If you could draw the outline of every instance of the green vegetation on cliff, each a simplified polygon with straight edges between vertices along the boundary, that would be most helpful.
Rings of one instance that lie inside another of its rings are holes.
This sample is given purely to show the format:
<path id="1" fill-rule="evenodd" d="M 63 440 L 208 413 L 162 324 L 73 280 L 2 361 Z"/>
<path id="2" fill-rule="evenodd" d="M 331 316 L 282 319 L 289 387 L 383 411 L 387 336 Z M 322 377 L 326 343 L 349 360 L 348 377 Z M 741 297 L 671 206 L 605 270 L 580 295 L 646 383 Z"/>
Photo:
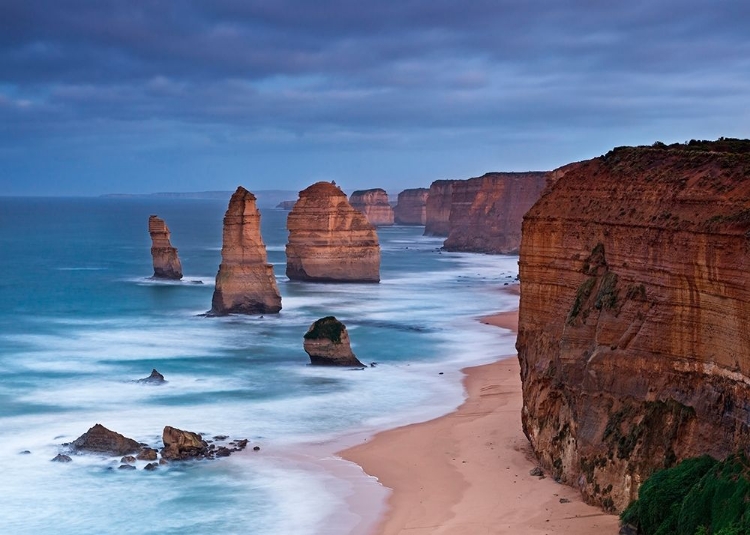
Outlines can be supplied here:
<path id="1" fill-rule="evenodd" d="M 304 339 L 312 340 L 327 339 L 335 343 L 341 343 L 341 334 L 345 328 L 344 325 L 333 316 L 327 316 L 316 321 L 306 333 Z"/>
<path id="2" fill-rule="evenodd" d="M 636 526 L 643 535 L 750 535 L 750 463 L 744 454 L 735 454 L 720 462 L 706 456 L 686 460 L 671 468 L 655 472 L 640 488 L 639 499 L 632 503 L 621 515 L 622 522 Z"/>

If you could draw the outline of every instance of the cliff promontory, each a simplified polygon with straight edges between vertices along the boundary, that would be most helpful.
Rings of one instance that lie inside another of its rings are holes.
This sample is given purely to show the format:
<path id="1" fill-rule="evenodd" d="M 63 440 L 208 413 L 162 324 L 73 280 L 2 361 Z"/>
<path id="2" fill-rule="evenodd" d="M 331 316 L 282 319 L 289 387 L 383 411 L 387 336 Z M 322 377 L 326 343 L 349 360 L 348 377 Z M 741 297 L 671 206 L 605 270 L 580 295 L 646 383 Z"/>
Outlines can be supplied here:
<path id="1" fill-rule="evenodd" d="M 396 223 L 406 225 L 425 225 L 426 221 L 426 207 L 429 188 L 416 188 L 414 189 L 407 189 L 399 193 L 396 207 L 394 209 L 394 219 Z"/>
<path id="2" fill-rule="evenodd" d="M 548 181 L 549 174 L 545 172 L 523 172 L 519 173 L 488 173 L 483 176 L 453 183 L 452 197 L 449 220 L 449 232 L 443 248 L 450 251 L 459 251 L 504 254 L 517 253 L 521 239 L 521 227 L 523 216 L 539 198 Z"/>
<path id="3" fill-rule="evenodd" d="M 376 231 L 361 212 L 351 207 L 345 194 L 334 184 L 327 182 L 318 182 L 300 192 L 298 200 L 287 218 L 288 240 L 286 247 L 287 264 L 286 275 L 293 280 L 328 282 L 379 282 L 380 248 Z"/>
<path id="4" fill-rule="evenodd" d="M 152 243 L 151 252 L 153 264 L 154 272 L 153 278 L 162 279 L 180 280 L 183 276 L 181 263 L 177 253 L 177 249 L 172 246 L 170 239 L 170 232 L 164 220 L 154 215 L 150 215 L 148 228 Z"/>
<path id="5" fill-rule="evenodd" d="M 450 215 L 452 200 L 453 185 L 459 180 L 437 180 L 432 183 L 430 187 L 426 203 L 424 236 L 448 236 L 450 227 Z"/>
<path id="6" fill-rule="evenodd" d="M 393 210 L 389 203 L 387 192 L 379 187 L 374 189 L 362 190 L 354 191 L 349 198 L 350 205 L 364 214 L 369 222 L 375 226 L 386 226 L 393 225 L 394 221 L 394 215 Z"/>
<path id="7" fill-rule="evenodd" d="M 267 261 L 267 252 L 260 233 L 260 214 L 256 206 L 256 197 L 240 185 L 231 198 L 223 221 L 223 242 L 221 254 L 222 260 L 216 278 L 216 283 L 210 315 L 224 315 L 232 313 L 252 314 L 278 313 L 281 308 L 281 299 L 272 267 Z"/>
<path id="8" fill-rule="evenodd" d="M 523 390 L 522 426 L 543 466 L 563 482 L 579 488 L 587 500 L 612 510 L 622 510 L 637 494 L 641 483 L 656 470 L 705 453 L 719 459 L 750 444 L 750 330 L 746 327 L 750 311 L 750 239 L 750 141 L 718 140 L 676 145 L 615 149 L 604 156 L 576 164 L 551 186 L 525 216 L 520 251 L 520 322 L 517 342 Z"/>

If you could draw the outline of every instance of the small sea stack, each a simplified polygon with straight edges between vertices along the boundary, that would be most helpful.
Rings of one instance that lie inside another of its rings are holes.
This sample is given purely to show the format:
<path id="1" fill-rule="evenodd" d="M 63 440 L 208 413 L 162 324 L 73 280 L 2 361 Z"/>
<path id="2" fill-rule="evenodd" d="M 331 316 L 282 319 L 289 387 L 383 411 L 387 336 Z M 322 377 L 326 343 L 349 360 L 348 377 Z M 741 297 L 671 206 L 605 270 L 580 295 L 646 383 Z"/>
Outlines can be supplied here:
<path id="1" fill-rule="evenodd" d="M 260 232 L 260 214 L 256 205 L 256 198 L 251 192 L 240 186 L 231 197 L 224 219 L 223 233 L 222 260 L 216 278 L 216 285 L 209 314 L 216 316 L 231 314 L 259 314 L 278 313 L 281 309 L 281 298 L 274 274 L 272 265 L 267 262 L 267 251 Z"/>
<path id="2" fill-rule="evenodd" d="M 350 341 L 345 325 L 333 316 L 328 316 L 315 321 L 304 335 L 304 350 L 308 354 L 313 365 L 341 366 L 350 367 L 364 367 L 351 350 Z"/>
<path id="3" fill-rule="evenodd" d="M 178 280 L 182 279 L 183 275 L 182 268 L 177 249 L 172 246 L 170 239 L 171 235 L 168 226 L 164 220 L 155 215 L 150 215 L 148 228 L 152 243 L 151 252 L 153 264 L 154 272 L 153 278 L 157 279 Z"/>
<path id="4" fill-rule="evenodd" d="M 427 199 L 429 192 L 429 188 L 415 188 L 404 190 L 398 194 L 398 201 L 394 211 L 394 215 L 395 223 L 403 225 L 425 225 L 426 221 L 426 209 Z"/>
<path id="5" fill-rule="evenodd" d="M 394 212 L 389 202 L 387 192 L 381 188 L 376 188 L 372 189 L 354 191 L 349 198 L 349 203 L 353 208 L 362 212 L 370 223 L 375 226 L 389 226 L 394 224 Z"/>
<path id="6" fill-rule="evenodd" d="M 289 214 L 287 220 L 289 235 L 286 251 L 287 260 L 286 275 L 293 280 L 321 282 L 379 282 L 380 246 L 375 228 L 361 212 L 351 207 L 344 192 L 331 182 L 318 182 L 300 192 L 299 199 Z"/>

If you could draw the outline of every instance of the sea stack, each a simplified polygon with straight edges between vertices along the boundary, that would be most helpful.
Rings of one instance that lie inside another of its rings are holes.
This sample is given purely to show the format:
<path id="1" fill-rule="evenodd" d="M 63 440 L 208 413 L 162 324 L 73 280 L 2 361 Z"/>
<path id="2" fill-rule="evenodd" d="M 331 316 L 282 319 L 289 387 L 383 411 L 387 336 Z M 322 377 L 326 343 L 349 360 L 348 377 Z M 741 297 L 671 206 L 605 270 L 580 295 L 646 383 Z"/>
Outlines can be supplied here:
<path id="1" fill-rule="evenodd" d="M 426 221 L 426 206 L 429 188 L 415 188 L 413 189 L 406 189 L 398 194 L 398 201 L 394 211 L 394 217 L 395 223 L 405 225 L 425 225 Z"/>
<path id="2" fill-rule="evenodd" d="M 449 234 L 443 245 L 444 250 L 498 254 L 517 254 L 521 239 L 522 220 L 524 215 L 539 198 L 550 178 L 550 174 L 546 172 L 521 172 L 517 173 L 488 173 L 480 177 L 453 182 L 449 221 Z"/>
<path id="3" fill-rule="evenodd" d="M 286 275 L 293 280 L 324 282 L 379 282 L 380 248 L 376 231 L 361 212 L 351 207 L 345 194 L 334 184 L 327 182 L 319 182 L 300 192 L 299 199 L 288 216 L 287 223 L 289 238 L 286 247 L 287 264 Z"/>
<path id="4" fill-rule="evenodd" d="M 213 295 L 211 315 L 242 314 L 261 314 L 276 313 L 281 310 L 281 299 L 272 266 L 267 261 L 267 253 L 260 231 L 260 214 L 256 206 L 256 197 L 240 185 L 231 198 L 223 221 L 223 244 L 221 253 L 222 259 L 216 279 L 216 287 Z"/>
<path id="5" fill-rule="evenodd" d="M 450 216 L 453 188 L 454 183 L 459 182 L 456 180 L 438 180 L 433 182 L 430 186 L 426 204 L 425 225 L 424 236 L 448 236 L 450 227 Z"/>
<path id="6" fill-rule="evenodd" d="M 315 321 L 310 327 L 304 336 L 304 349 L 310 358 L 312 365 L 332 365 L 337 366 L 360 367 L 364 366 L 356 357 L 351 350 L 349 337 L 345 325 L 333 316 L 328 316 Z"/>
<path id="7" fill-rule="evenodd" d="M 684 144 L 616 148 L 602 157 L 571 165 L 525 215 L 519 261 L 521 294 L 517 344 L 523 391 L 522 426 L 543 466 L 555 478 L 579 488 L 587 501 L 618 512 L 638 496 L 639 485 L 655 471 L 704 453 L 719 459 L 748 446 L 750 414 L 750 361 L 750 286 L 748 282 L 750 219 L 750 140 L 721 139 L 715 142 L 692 141 Z"/>
<path id="8" fill-rule="evenodd" d="M 180 280 L 183 276 L 182 267 L 177 253 L 177 249 L 172 246 L 170 239 L 170 231 L 164 220 L 152 214 L 149 218 L 149 223 L 148 227 L 152 242 L 151 252 L 153 264 L 154 272 L 153 278 L 160 279 Z"/>
<path id="9" fill-rule="evenodd" d="M 394 212 L 389 202 L 387 192 L 379 187 L 374 189 L 359 190 L 352 193 L 349 199 L 350 205 L 355 209 L 363 213 L 371 224 L 375 226 L 389 226 L 394 224 Z"/>

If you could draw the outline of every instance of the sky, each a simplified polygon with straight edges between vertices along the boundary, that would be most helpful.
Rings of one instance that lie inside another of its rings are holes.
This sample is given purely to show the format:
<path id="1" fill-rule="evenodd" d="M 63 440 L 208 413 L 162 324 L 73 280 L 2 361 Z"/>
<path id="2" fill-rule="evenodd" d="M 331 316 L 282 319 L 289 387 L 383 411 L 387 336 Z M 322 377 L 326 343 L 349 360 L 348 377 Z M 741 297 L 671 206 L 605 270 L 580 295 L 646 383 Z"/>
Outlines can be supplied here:
<path id="1" fill-rule="evenodd" d="M 236 189 L 301 189 L 318 180 L 334 180 L 346 190 L 381 187 L 394 194 L 408 187 L 425 187 L 437 179 L 474 177 L 490 171 L 547 170 L 602 154 L 616 146 L 750 136 L 750 2 L 713 0 L 569 0 L 389 0 L 370 2 L 346 0 L 0 0 L 0 195 L 87 195 Z"/>

